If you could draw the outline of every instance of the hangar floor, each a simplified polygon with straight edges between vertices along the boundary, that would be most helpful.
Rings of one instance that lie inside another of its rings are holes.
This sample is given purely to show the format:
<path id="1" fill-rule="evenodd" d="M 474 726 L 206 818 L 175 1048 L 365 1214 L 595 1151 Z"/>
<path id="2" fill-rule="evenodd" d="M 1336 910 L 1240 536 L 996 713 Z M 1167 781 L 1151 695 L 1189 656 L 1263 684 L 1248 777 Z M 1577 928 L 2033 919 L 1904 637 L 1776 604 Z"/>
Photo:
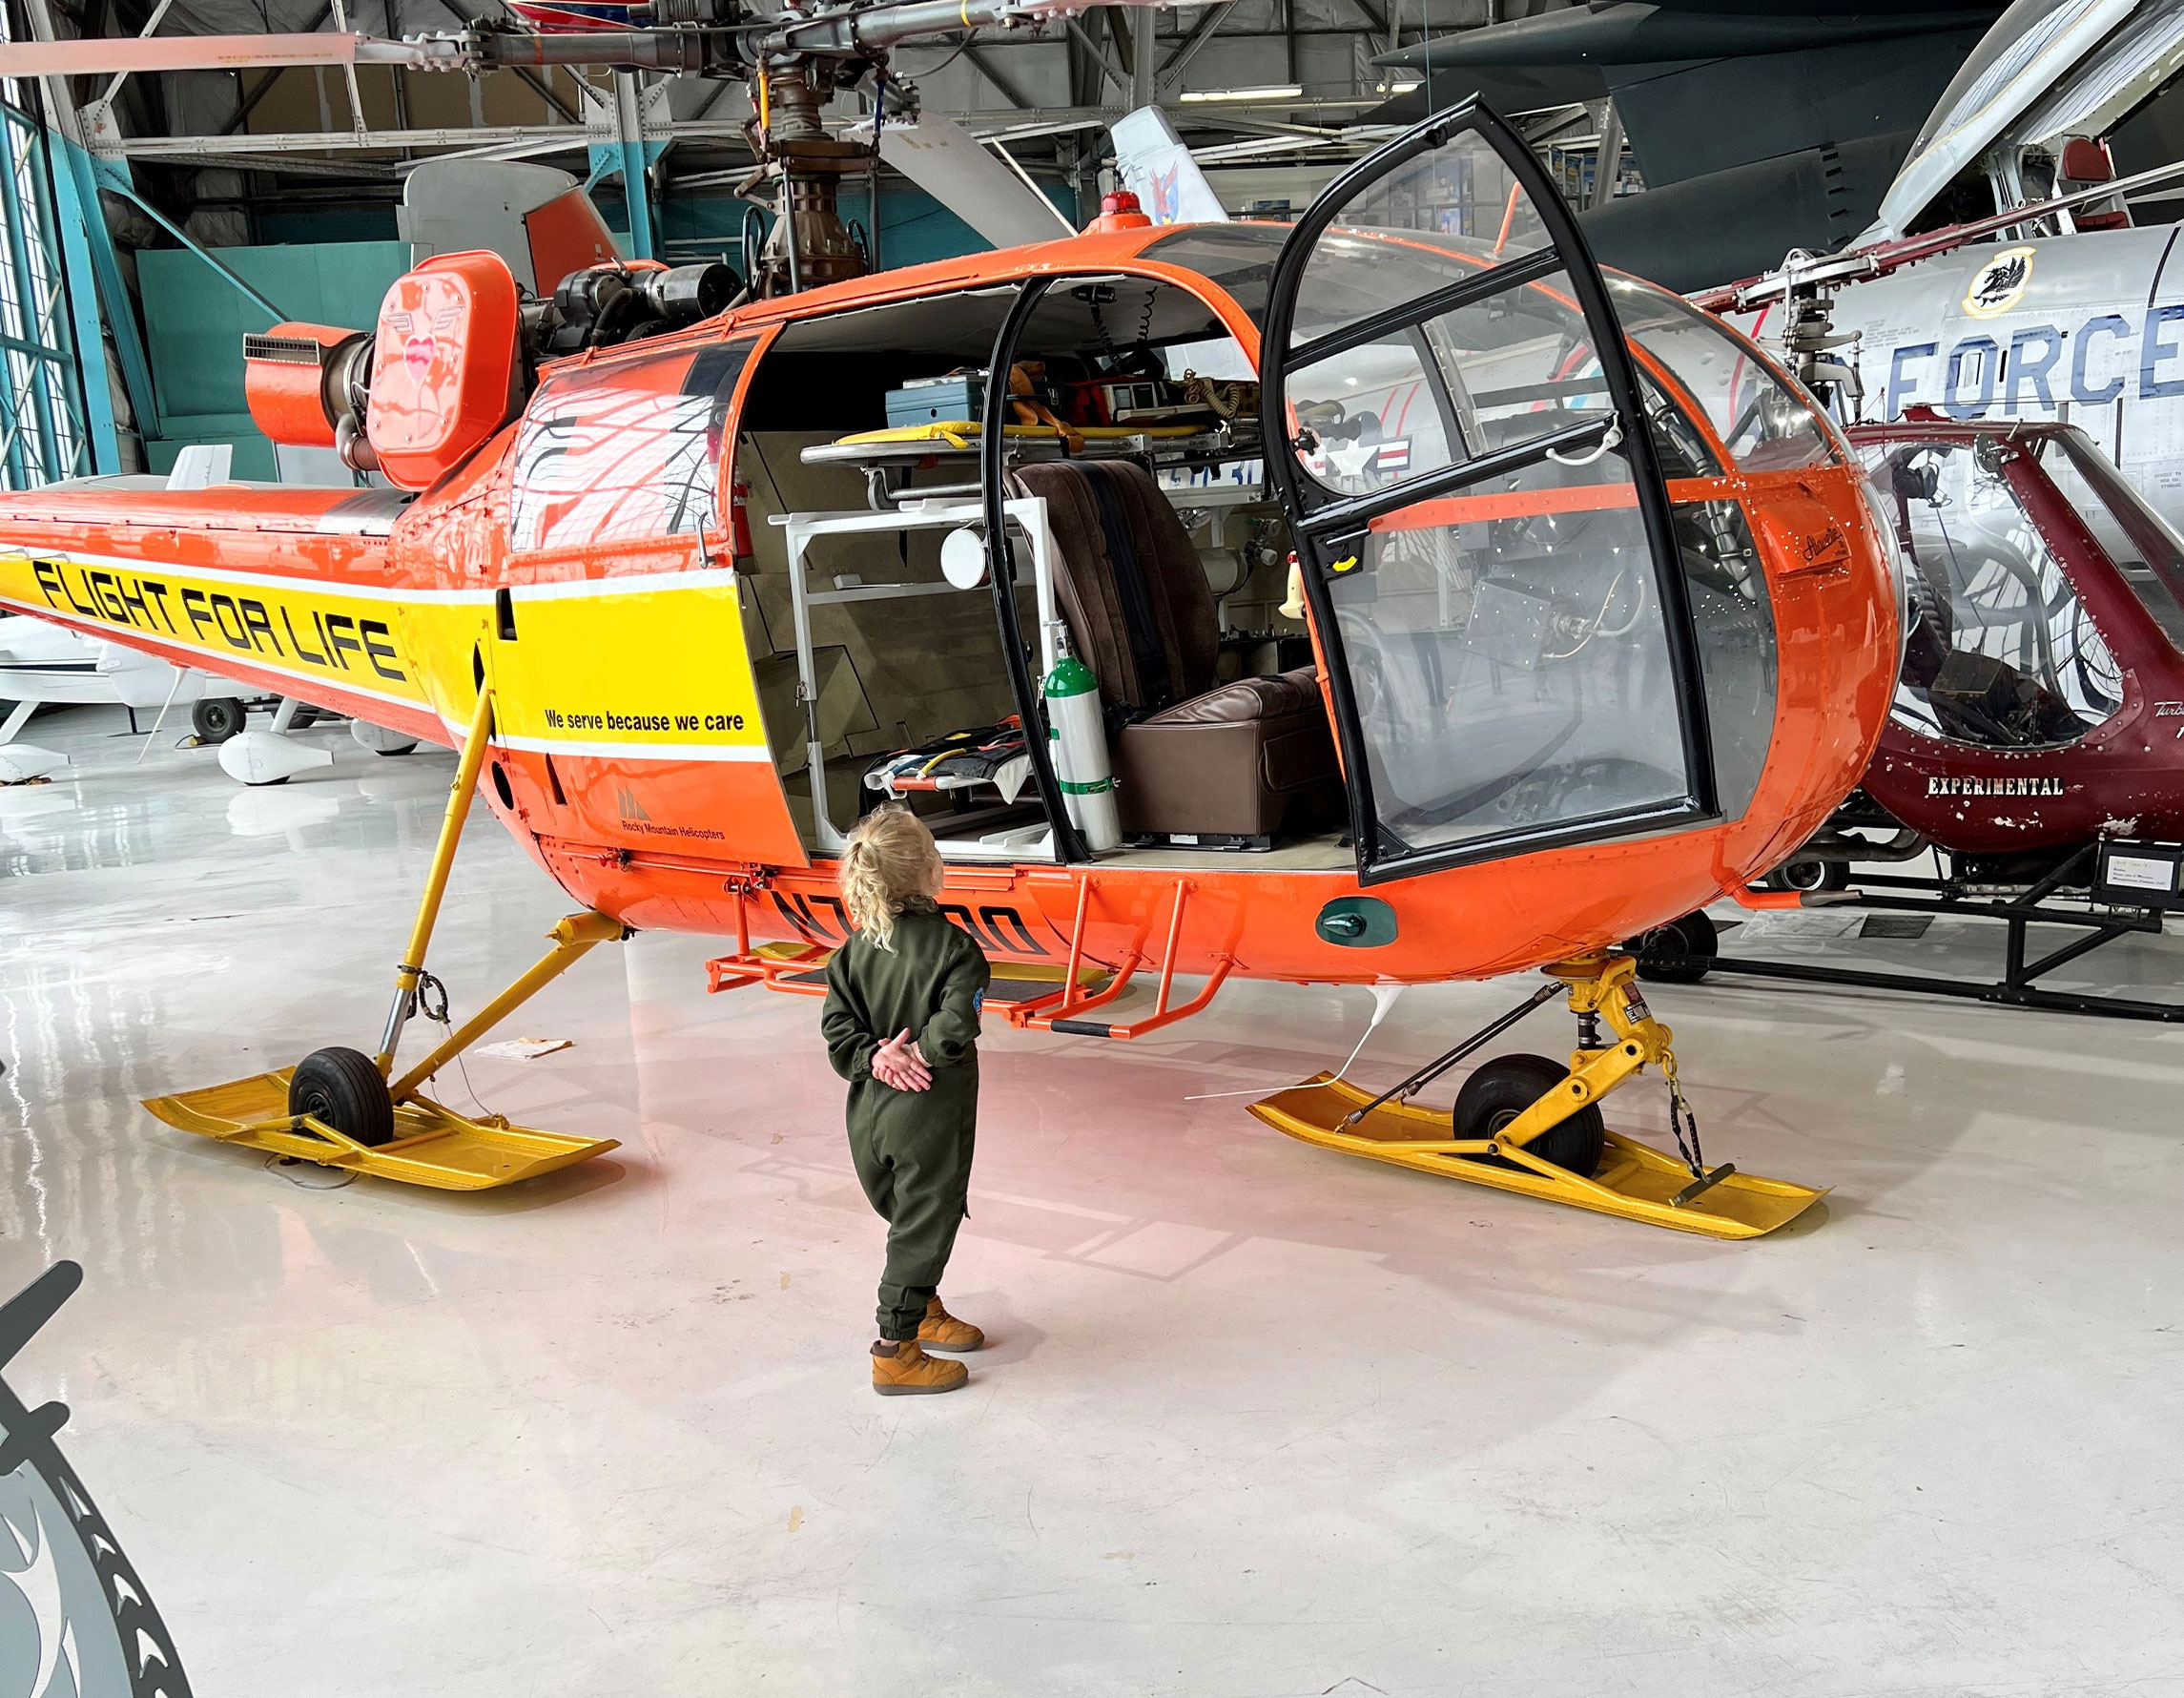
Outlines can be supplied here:
<path id="1" fill-rule="evenodd" d="M 1241 985 L 1194 1024 L 1123 1053 L 1092 1041 L 991 1036 L 978 1181 L 948 1296 L 994 1336 L 960 1396 L 880 1401 L 863 1384 L 879 1232 L 851 1176 L 812 1003 L 702 993 L 703 941 L 650 936 L 587 963 L 515 1025 L 576 1046 L 538 1062 L 470 1061 L 476 1097 L 520 1119 L 622 1138 L 615 1155 L 512 1194 L 456 1198 L 264 1163 L 155 1125 L 134 1102 L 374 1035 L 452 760 L 375 758 L 324 729 L 338 764 L 276 790 L 239 791 L 203 751 L 137 753 L 115 710 L 72 710 L 33 728 L 79 763 L 53 785 L 0 792 L 0 1287 L 10 1293 L 56 1256 L 82 1260 L 87 1286 L 7 1372 L 26 1398 L 68 1401 L 64 1445 L 153 1587 L 200 1692 L 320 1695 L 605 1693 L 1315 1695 L 2182 1692 L 2184 1506 L 2170 1455 L 2183 1377 L 2177 1243 L 2184 1029 L 1743 985 L 1660 990 L 1716 1158 L 1837 1189 L 1824 1212 L 1768 1241 L 1724 1246 L 1350 1160 L 1280 1139 L 1215 1092 L 1274 1087 L 1342 1056 L 1363 1025 L 1364 995 Z M 461 1007 L 528 962 L 566 901 L 480 811 L 435 953 Z M 1384 1077 L 1515 1000 L 1505 984 L 1412 992 L 1360 1066 Z M 2175 941 L 2093 957 L 2112 988 L 2174 982 Z M 1618 1099 L 1611 1123 L 1662 1137 L 1664 1104 L 1653 1087 Z M 1543 1012 L 1510 1042 L 1553 1051 L 1567 1034 Z"/>

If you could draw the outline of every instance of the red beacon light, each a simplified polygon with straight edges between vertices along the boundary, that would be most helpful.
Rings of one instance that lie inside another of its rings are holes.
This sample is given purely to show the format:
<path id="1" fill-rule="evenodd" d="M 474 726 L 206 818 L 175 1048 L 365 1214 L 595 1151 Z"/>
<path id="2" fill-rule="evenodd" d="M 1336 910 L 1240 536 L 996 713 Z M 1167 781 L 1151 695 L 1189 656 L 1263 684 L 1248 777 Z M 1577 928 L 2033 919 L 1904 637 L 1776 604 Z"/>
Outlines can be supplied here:
<path id="1" fill-rule="evenodd" d="M 1115 232 L 1150 226 L 1153 221 L 1143 210 L 1138 196 L 1124 188 L 1102 196 L 1100 215 L 1091 228 L 1099 232 Z"/>

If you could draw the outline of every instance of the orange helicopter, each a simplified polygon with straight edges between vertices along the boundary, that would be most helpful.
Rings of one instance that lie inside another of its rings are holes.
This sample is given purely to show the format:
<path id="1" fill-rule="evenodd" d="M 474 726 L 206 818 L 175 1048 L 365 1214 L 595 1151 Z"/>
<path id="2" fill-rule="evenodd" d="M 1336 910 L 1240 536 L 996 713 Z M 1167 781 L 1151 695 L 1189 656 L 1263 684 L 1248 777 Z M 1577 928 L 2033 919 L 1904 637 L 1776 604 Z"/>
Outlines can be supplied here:
<path id="1" fill-rule="evenodd" d="M 462 749 L 443 830 L 377 1053 L 334 1046 L 279 1071 L 148 1104 L 166 1122 L 220 1139 L 428 1185 L 481 1189 L 568 1164 L 608 1145 L 458 1116 L 422 1092 L 450 1058 L 593 945 L 654 927 L 732 937 L 711 985 L 820 993 L 826 954 L 847 935 L 834 865 L 843 821 L 891 797 L 928 819 L 950 865 L 943 906 L 995 960 L 994 1010 L 1018 1027 L 1130 1041 L 1199 1013 L 1232 977 L 1383 987 L 1546 969 L 1525 1004 L 1383 1094 L 1323 1074 L 1253 1107 L 1263 1121 L 1322 1146 L 1689 1232 L 1745 1238 L 1780 1227 L 1823 1193 L 1703 1163 L 1666 1027 L 1651 1017 L 1619 942 L 1718 899 L 1795 904 L 1746 889 L 1830 816 L 1871 757 L 1898 670 L 1900 590 L 1855 455 L 1807 395 L 1748 340 L 1651 285 L 1600 274 L 1544 171 L 1514 133 L 1476 103 L 1436 115 L 1342 175 L 1297 223 L 1156 227 L 1119 200 L 1081 237 L 903 270 L 718 313 L 725 267 L 597 266 L 527 301 L 491 253 L 431 259 L 395 284 L 371 333 L 293 324 L 245 341 L 253 415 L 276 440 L 336 445 L 397 487 L 163 489 L 151 478 L 100 478 L 9 496 L 0 507 L 0 604 Z M 474 792 L 578 903 L 540 963 L 397 1077 L 402 1026 L 440 990 L 424 960 L 463 818 Z M 1579 1031 L 1568 1061 L 1505 1055 L 1473 1069 L 1452 1109 L 1418 1107 L 1416 1092 L 1550 999 L 1566 995 Z M 1667 1077 L 1680 1160 L 1605 1129 L 1597 1102 L 1650 1065 Z M 1127 987 L 1158 977 L 1151 1007 L 1110 1018 Z"/>

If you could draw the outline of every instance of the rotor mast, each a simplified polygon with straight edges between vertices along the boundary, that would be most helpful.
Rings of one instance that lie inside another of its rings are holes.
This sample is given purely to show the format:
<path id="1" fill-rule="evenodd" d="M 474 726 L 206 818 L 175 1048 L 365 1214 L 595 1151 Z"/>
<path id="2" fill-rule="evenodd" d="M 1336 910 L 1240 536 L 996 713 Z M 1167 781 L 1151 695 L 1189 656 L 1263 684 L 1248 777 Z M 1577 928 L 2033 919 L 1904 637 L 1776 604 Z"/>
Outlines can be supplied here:
<path id="1" fill-rule="evenodd" d="M 301 34 L 156 36 L 0 44 L 0 77 L 311 65 L 375 66 L 474 74 L 488 70 L 586 66 L 745 82 L 754 114 L 746 131 L 757 166 L 738 192 L 776 213 L 763 247 L 746 259 L 753 296 L 780 295 L 860 277 L 872 268 L 871 247 L 845 225 L 837 207 L 842 178 L 875 170 L 891 96 L 910 116 L 916 112 L 916 89 L 886 77 L 888 52 L 907 41 L 988 28 L 1014 30 L 1077 14 L 1092 0 L 900 0 L 896 3 L 793 6 L 775 17 L 753 16 L 743 0 L 653 0 L 630 8 L 632 30 L 538 31 L 476 25 L 449 32 L 384 38 L 345 31 Z M 822 112 L 834 95 L 856 87 L 873 77 L 874 138 L 863 142 L 829 134 Z"/>

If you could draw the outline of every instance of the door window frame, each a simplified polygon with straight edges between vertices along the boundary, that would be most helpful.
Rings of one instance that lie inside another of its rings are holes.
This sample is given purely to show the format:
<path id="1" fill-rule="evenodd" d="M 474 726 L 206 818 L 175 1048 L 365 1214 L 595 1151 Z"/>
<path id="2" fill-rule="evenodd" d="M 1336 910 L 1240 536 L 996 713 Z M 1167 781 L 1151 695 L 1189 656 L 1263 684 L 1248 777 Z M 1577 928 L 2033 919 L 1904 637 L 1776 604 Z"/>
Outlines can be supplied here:
<path id="1" fill-rule="evenodd" d="M 1274 259 L 1261 341 L 1262 430 L 1267 478 L 1289 516 L 1308 603 L 1325 662 L 1350 804 L 1360 882 L 1369 885 L 1536 851 L 1700 823 L 1720 818 L 1696 630 L 1670 509 L 1633 360 L 1599 271 L 1574 219 L 1545 170 L 1491 109 L 1475 98 L 1426 120 L 1339 176 L 1314 200 Z M 1414 851 L 1384 835 L 1373 793 L 1367 744 L 1329 583 L 1342 544 L 1358 545 L 1370 520 L 1534 466 L 1549 456 L 1598 449 L 1617 426 L 1653 562 L 1685 768 L 1683 798 L 1604 817 L 1523 828 Z M 1319 238 L 1350 203 L 1380 178 L 1467 133 L 1475 134 L 1497 154 L 1534 207 L 1552 244 L 1330 333 L 1292 352 L 1319 358 L 1505 289 L 1530 286 L 1558 268 L 1565 274 L 1591 338 L 1614 412 L 1363 495 L 1341 496 L 1302 474 L 1286 400 L 1294 304 Z"/>
<path id="2" fill-rule="evenodd" d="M 999 331 L 987 369 L 979 462 L 988 569 L 1003 657 L 1025 736 L 1034 785 L 1047 818 L 1058 863 L 1066 864 L 1092 860 L 1091 851 L 1071 817 L 1052 760 L 1040 690 L 1032 679 L 1016 602 L 1018 553 L 1005 513 L 1006 433 L 1011 403 L 1009 379 L 1016 351 L 1033 312 L 1056 282 L 1069 280 L 1065 274 L 1024 277 Z"/>

